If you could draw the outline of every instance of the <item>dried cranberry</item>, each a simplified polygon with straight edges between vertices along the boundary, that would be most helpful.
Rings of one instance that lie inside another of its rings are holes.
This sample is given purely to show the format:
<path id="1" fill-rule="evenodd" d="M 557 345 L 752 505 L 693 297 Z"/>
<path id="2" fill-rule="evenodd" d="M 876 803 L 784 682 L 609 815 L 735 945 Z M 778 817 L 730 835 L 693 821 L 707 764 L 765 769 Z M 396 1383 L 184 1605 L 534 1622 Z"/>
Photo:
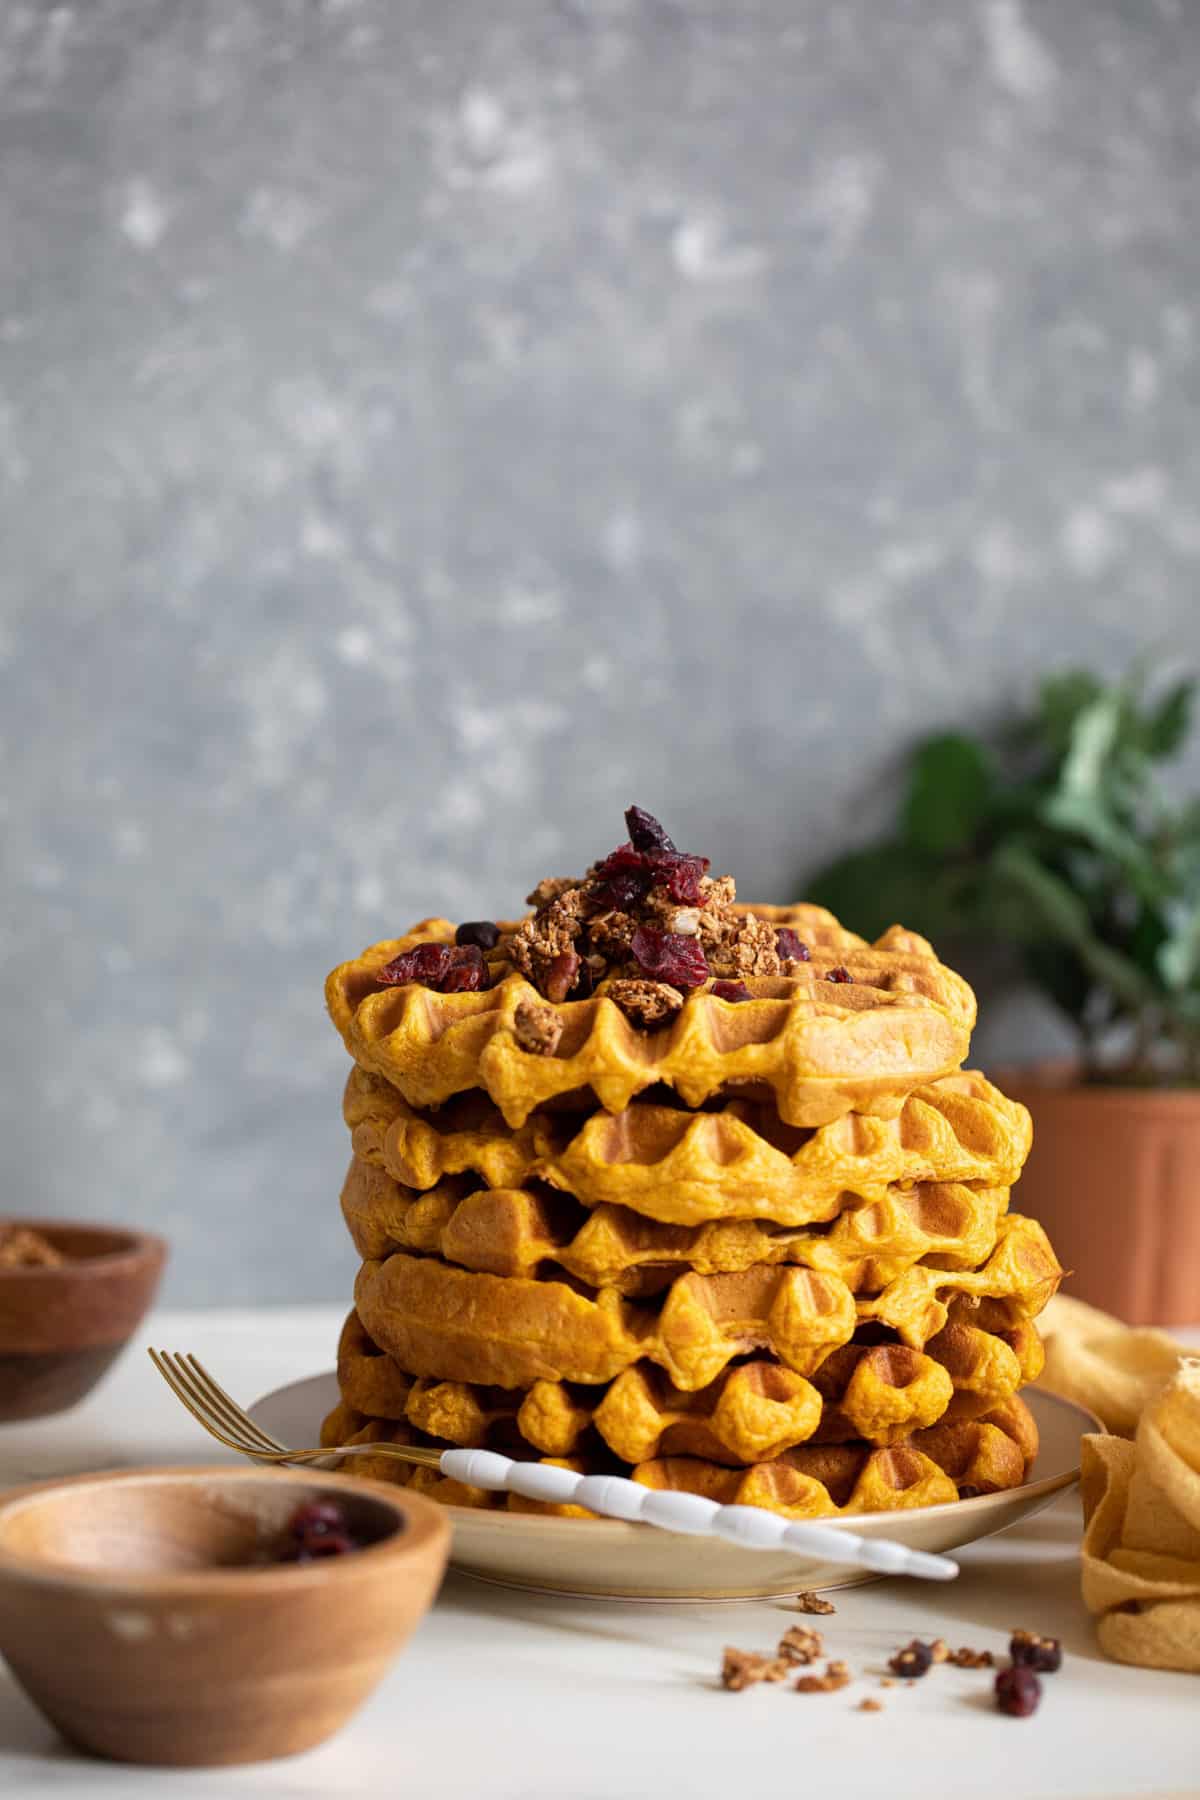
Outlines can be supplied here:
<path id="1" fill-rule="evenodd" d="M 494 948 L 500 939 L 500 928 L 494 921 L 486 920 L 465 922 L 459 925 L 456 931 L 455 939 L 457 946 L 476 946 L 485 952 Z"/>
<path id="2" fill-rule="evenodd" d="M 753 1000 L 753 995 L 744 981 L 738 980 L 719 980 L 714 982 L 710 991 L 713 996 L 731 1003 Z"/>
<path id="3" fill-rule="evenodd" d="M 638 806 L 632 806 L 625 812 L 625 820 L 631 843 L 637 850 L 645 852 L 663 851 L 674 852 L 676 847 L 658 820 Z"/>
<path id="4" fill-rule="evenodd" d="M 1015 1665 L 1000 1672 L 995 1678 L 995 1691 L 997 1708 L 1006 1714 L 1017 1717 L 1029 1717 L 1036 1711 L 1041 1699 L 1041 1684 L 1031 1668 L 1021 1665 Z"/>
<path id="5" fill-rule="evenodd" d="M 311 1534 L 332 1533 L 346 1533 L 347 1523 L 343 1507 L 334 1500 L 314 1500 L 300 1505 L 295 1509 L 288 1521 L 287 1529 L 294 1537 L 301 1538 Z"/>
<path id="6" fill-rule="evenodd" d="M 611 902 L 625 911 L 645 896 L 651 885 L 665 887 L 670 898 L 677 904 L 704 904 L 700 883 L 710 865 L 708 858 L 683 854 L 671 848 L 642 849 L 630 842 L 620 846 L 595 866 L 593 876 L 601 885 L 606 899 L 608 891 L 620 896 Z"/>
<path id="7" fill-rule="evenodd" d="M 455 946 L 450 952 L 451 963 L 438 985 L 441 992 L 448 993 L 483 990 L 489 986 L 490 975 L 482 950 L 476 945 Z"/>
<path id="8" fill-rule="evenodd" d="M 1045 1637 L 1023 1631 L 1015 1632 L 1010 1641 L 1009 1651 L 1013 1664 L 1031 1669 L 1038 1673 L 1054 1673 L 1061 1667 L 1062 1659 L 1061 1641 L 1057 1638 Z"/>
<path id="9" fill-rule="evenodd" d="M 709 858 L 669 852 L 655 858 L 654 882 L 656 886 L 665 886 L 669 899 L 680 905 L 703 903 L 704 899 L 700 885 L 710 866 Z"/>
<path id="10" fill-rule="evenodd" d="M 811 960 L 811 953 L 809 947 L 792 928 L 782 927 L 776 929 L 776 944 L 780 959 L 807 962 Z"/>
<path id="11" fill-rule="evenodd" d="M 647 872 L 617 872 L 598 882 L 594 892 L 594 898 L 602 909 L 629 912 L 644 899 L 651 885 L 651 878 Z"/>
<path id="12" fill-rule="evenodd" d="M 542 981 L 542 990 L 546 998 L 555 1003 L 565 1001 L 576 984 L 582 960 L 573 950 L 566 949 L 554 957 Z"/>
<path id="13" fill-rule="evenodd" d="M 304 1563 L 352 1552 L 360 1548 L 358 1542 L 346 1533 L 326 1532 L 305 1537 L 287 1547 L 279 1559 L 284 1562 Z"/>
<path id="14" fill-rule="evenodd" d="M 627 842 L 619 846 L 595 866 L 594 873 L 597 878 L 604 879 L 620 874 L 631 874 L 643 876 L 648 883 L 655 859 L 653 853 L 646 853 L 634 847 L 632 843 Z"/>
<path id="15" fill-rule="evenodd" d="M 853 983 L 853 977 L 844 966 L 840 965 L 827 972 L 825 979 L 830 982 L 837 983 Z"/>
<path id="16" fill-rule="evenodd" d="M 474 945 L 450 947 L 438 944 L 423 944 L 397 957 L 377 973 L 375 978 L 388 986 L 416 982 L 444 993 L 485 989 L 489 984 L 489 972 L 481 949 Z"/>
<path id="17" fill-rule="evenodd" d="M 933 1664 L 933 1651 L 930 1645 L 914 1639 L 910 1644 L 896 1653 L 888 1662 L 889 1669 L 896 1675 L 908 1680 L 922 1678 Z"/>
<path id="18" fill-rule="evenodd" d="M 697 937 L 671 933 L 640 925 L 634 934 L 631 945 L 632 955 L 646 976 L 685 990 L 699 986 L 709 978 L 709 970 L 703 949 Z"/>
<path id="19" fill-rule="evenodd" d="M 375 979 L 386 985 L 400 985 L 414 981 L 432 987 L 438 986 L 451 966 L 451 953 L 449 947 L 441 944 L 422 944 L 407 952 L 402 953 L 375 974 Z"/>

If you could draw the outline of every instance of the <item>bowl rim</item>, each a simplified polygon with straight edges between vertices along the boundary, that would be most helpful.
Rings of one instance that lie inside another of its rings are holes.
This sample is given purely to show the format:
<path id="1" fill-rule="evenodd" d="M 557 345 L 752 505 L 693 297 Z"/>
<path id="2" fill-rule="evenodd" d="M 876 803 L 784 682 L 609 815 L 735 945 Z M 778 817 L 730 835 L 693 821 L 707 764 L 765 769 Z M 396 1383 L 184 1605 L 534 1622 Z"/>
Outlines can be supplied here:
<path id="1" fill-rule="evenodd" d="M 244 1595 L 257 1600 L 281 1591 L 299 1593 L 326 1581 L 346 1579 L 361 1568 L 378 1573 L 380 1561 L 412 1558 L 442 1548 L 444 1562 L 449 1552 L 451 1528 L 446 1508 L 425 1497 L 398 1488 L 393 1494 L 385 1484 L 336 1472 L 233 1464 L 179 1465 L 173 1463 L 94 1471 L 27 1484 L 0 1492 L 0 1529 L 7 1512 L 71 1488 L 182 1481 L 190 1485 L 212 1482 L 259 1482 L 282 1479 L 294 1486 L 325 1486 L 366 1496 L 397 1516 L 398 1529 L 352 1555 L 318 1560 L 307 1564 L 221 1565 L 192 1570 L 113 1570 L 39 1561 L 5 1548 L 0 1537 L 0 1585 L 13 1581 L 48 1589 L 85 1591 L 97 1595 L 129 1595 L 145 1600 Z"/>
<path id="2" fill-rule="evenodd" d="M 94 1256 L 69 1257 L 62 1265 L 0 1265 L 0 1282 L 17 1279 L 42 1281 L 69 1276 L 74 1279 L 92 1274 L 111 1274 L 146 1263 L 165 1262 L 169 1249 L 168 1241 L 161 1235 L 130 1226 L 63 1218 L 22 1218 L 0 1213 L 0 1227 L 34 1231 L 53 1242 L 53 1232 L 66 1231 L 126 1239 L 120 1248 L 100 1252 Z"/>

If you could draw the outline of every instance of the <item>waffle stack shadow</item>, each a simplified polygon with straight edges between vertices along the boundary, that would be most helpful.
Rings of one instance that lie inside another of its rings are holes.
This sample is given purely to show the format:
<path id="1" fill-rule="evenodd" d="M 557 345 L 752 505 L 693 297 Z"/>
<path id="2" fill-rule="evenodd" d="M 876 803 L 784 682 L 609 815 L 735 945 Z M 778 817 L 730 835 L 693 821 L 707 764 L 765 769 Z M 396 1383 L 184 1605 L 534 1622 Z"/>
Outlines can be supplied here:
<path id="1" fill-rule="evenodd" d="M 707 986 L 690 993 L 667 1025 L 640 1030 L 607 994 L 551 1002 L 510 959 L 511 926 L 502 926 L 483 991 L 440 993 L 379 978 L 417 945 L 454 943 L 454 927 L 435 919 L 333 971 L 329 1008 L 355 1060 L 343 1103 L 354 1151 L 340 1201 L 362 1263 L 337 1358 L 341 1402 L 324 1424 L 323 1441 L 479 1445 L 805 1517 L 929 1505 L 1021 1484 L 1037 1449 L 1036 1429 L 1018 1390 L 1042 1369 L 1036 1319 L 1062 1275 L 1042 1227 L 1008 1208 L 1031 1139 L 1028 1114 L 962 1063 L 974 1017 L 973 996 L 918 937 L 897 930 L 868 947 L 816 907 L 746 913 L 809 950 L 785 975 L 745 979 L 736 1001 Z M 564 1511 L 460 1486 L 427 1469 L 364 1456 L 354 1467 L 461 1505 Z M 539 1037 L 527 1031 L 530 1008 L 554 1026 Z"/>

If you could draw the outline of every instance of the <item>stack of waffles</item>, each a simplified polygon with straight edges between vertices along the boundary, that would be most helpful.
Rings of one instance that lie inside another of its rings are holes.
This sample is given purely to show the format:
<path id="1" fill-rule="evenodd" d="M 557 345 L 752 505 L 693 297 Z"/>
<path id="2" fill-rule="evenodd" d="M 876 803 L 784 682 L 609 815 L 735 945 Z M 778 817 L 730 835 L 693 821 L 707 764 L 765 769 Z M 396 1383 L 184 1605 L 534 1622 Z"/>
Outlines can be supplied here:
<path id="1" fill-rule="evenodd" d="M 1021 1483 L 1038 1443 L 1019 1389 L 1042 1368 L 1035 1319 L 1062 1277 L 1042 1227 L 1008 1208 L 1031 1139 L 1028 1113 L 963 1064 L 975 1015 L 974 995 L 920 937 L 895 927 L 870 946 L 818 907 L 741 907 L 729 877 L 709 878 L 707 859 L 679 853 L 654 818 L 631 808 L 628 841 L 579 880 L 543 881 L 517 923 L 427 921 L 334 970 L 326 987 L 330 1012 L 354 1061 L 343 1108 L 354 1148 L 341 1205 L 362 1263 L 337 1358 L 341 1401 L 324 1425 L 323 1441 L 479 1445 L 805 1517 L 934 1504 Z M 528 1507 L 533 1503 L 462 1487 L 427 1469 L 362 1457 L 354 1465 L 460 1505 Z"/>

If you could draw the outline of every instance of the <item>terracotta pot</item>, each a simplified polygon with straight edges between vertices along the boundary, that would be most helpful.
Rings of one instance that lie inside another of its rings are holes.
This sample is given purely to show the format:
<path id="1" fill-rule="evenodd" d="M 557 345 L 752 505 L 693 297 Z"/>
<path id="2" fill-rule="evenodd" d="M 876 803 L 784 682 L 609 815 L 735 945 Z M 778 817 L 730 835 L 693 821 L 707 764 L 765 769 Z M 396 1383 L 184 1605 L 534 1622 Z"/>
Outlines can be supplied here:
<path id="1" fill-rule="evenodd" d="M 1148 1090 L 1077 1084 L 1063 1065 L 1046 1065 L 999 1075 L 996 1084 L 1030 1109 L 1034 1124 L 1034 1147 L 1013 1199 L 1016 1209 L 1041 1220 L 1064 1268 L 1071 1272 L 1065 1291 L 1136 1324 L 1194 1324 L 1200 1321 L 1200 1090 Z"/>

